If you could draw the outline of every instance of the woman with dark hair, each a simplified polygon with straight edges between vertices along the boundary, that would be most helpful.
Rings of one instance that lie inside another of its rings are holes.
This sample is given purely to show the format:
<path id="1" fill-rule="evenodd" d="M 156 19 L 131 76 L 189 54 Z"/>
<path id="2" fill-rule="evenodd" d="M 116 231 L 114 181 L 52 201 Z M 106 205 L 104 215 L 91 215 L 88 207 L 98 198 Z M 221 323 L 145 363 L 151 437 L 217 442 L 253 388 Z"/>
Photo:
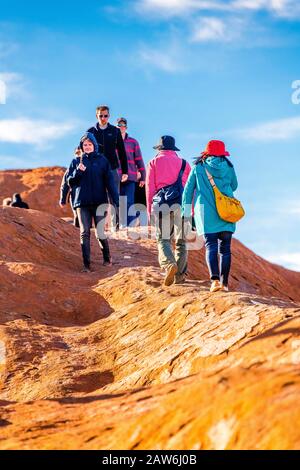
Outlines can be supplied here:
<path id="1" fill-rule="evenodd" d="M 206 252 L 206 260 L 210 274 L 211 284 L 211 292 L 222 290 L 228 291 L 228 282 L 231 264 L 231 244 L 232 236 L 236 228 L 236 224 L 223 220 L 217 211 L 215 195 L 213 188 L 214 183 L 224 196 L 233 197 L 233 192 L 237 189 L 238 185 L 237 179 L 233 165 L 227 158 L 230 154 L 226 151 L 224 143 L 220 141 L 213 140 L 208 143 L 205 150 L 197 160 L 184 189 L 182 206 L 183 210 L 183 214 L 186 218 L 191 216 L 192 204 L 194 200 L 194 214 L 197 233 L 204 236 Z M 218 255 L 220 255 L 220 266 L 218 256 Z"/>
<path id="2" fill-rule="evenodd" d="M 170 286 L 174 283 L 179 284 L 185 282 L 187 271 L 187 251 L 181 215 L 181 204 L 183 188 L 187 180 L 191 168 L 188 162 L 180 157 L 177 153 L 181 150 L 176 147 L 174 136 L 164 135 L 160 139 L 158 144 L 153 147 L 158 152 L 154 158 L 148 163 L 146 178 L 146 190 L 147 208 L 149 223 L 154 218 L 156 229 L 159 265 L 165 270 L 164 286 Z M 166 199 L 163 195 L 167 193 L 170 197 Z M 169 206 L 166 202 L 167 199 L 171 202 Z M 175 247 L 173 248 L 172 240 L 174 240 Z"/>

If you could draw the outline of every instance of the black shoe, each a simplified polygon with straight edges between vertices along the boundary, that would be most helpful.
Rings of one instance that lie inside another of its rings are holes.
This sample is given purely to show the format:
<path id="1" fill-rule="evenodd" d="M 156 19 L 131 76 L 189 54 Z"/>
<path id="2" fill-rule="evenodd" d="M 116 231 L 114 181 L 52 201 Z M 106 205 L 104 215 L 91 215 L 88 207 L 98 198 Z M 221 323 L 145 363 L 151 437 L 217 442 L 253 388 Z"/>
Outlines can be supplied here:
<path id="1" fill-rule="evenodd" d="M 81 246 L 82 254 L 82 258 L 83 264 L 85 268 L 90 269 L 90 248 L 83 244 Z"/>
<path id="2" fill-rule="evenodd" d="M 112 262 L 110 254 L 109 245 L 107 238 L 102 240 L 100 240 L 102 247 L 101 249 L 103 257 L 103 265 L 105 266 L 112 265 Z"/>
<path id="3" fill-rule="evenodd" d="M 91 272 L 91 269 L 89 265 L 84 265 L 83 269 L 80 271 L 84 273 L 86 272 L 87 273 Z"/>

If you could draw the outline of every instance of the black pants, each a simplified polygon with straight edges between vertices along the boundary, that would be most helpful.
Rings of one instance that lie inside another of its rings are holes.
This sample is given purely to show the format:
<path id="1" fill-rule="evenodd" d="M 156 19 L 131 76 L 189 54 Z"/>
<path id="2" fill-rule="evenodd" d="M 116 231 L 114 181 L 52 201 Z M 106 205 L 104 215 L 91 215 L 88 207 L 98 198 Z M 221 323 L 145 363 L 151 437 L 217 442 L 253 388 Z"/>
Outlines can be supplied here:
<path id="1" fill-rule="evenodd" d="M 114 210 L 111 216 L 111 226 L 116 229 L 118 230 L 119 226 L 119 208 L 115 206 L 112 198 L 109 192 L 108 193 L 108 198 L 109 202 L 114 208 Z M 113 176 L 115 185 L 119 195 L 120 193 L 120 178 L 119 174 L 118 169 L 113 169 L 112 171 L 111 169 Z"/>
<path id="2" fill-rule="evenodd" d="M 73 208 L 72 202 L 72 198 L 71 195 L 69 201 L 73 214 L 73 225 L 77 228 L 79 228 L 79 222 L 77 213 L 76 209 Z"/>
<path id="3" fill-rule="evenodd" d="M 89 267 L 90 263 L 90 231 L 92 227 L 92 222 L 94 221 L 96 237 L 102 250 L 103 256 L 104 261 L 110 261 L 110 256 L 108 240 L 104 236 L 104 221 L 106 217 L 107 213 L 103 215 L 97 215 L 98 206 L 91 205 L 93 206 L 89 206 L 78 208 L 76 210 L 78 217 L 80 229 L 80 236 L 81 246 L 82 250 L 83 262 L 86 267 Z"/>

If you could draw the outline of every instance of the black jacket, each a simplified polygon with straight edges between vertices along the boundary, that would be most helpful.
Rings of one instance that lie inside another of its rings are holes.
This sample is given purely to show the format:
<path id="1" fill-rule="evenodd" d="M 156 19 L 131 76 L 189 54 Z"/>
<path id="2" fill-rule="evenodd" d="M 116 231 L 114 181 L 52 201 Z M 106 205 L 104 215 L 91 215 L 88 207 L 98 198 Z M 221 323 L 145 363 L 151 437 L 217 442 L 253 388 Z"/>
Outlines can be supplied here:
<path id="1" fill-rule="evenodd" d="M 72 161 L 68 171 L 67 183 L 71 186 L 72 198 L 72 205 L 74 209 L 90 205 L 98 205 L 108 203 L 107 190 L 110 195 L 114 203 L 118 208 L 119 204 L 119 197 L 109 162 L 103 155 L 94 152 L 89 154 L 83 154 L 82 163 L 86 168 L 85 172 L 78 169 L 79 162 L 77 158 Z"/>
<path id="2" fill-rule="evenodd" d="M 20 208 L 29 209 L 29 208 L 28 204 L 23 201 L 20 195 L 21 194 L 15 194 L 13 195 L 12 204 L 11 202 L 11 207 L 16 207 Z"/>
<path id="3" fill-rule="evenodd" d="M 66 204 L 67 201 L 69 201 L 70 191 L 70 187 L 68 184 L 67 177 L 68 179 L 68 169 L 64 174 L 62 180 L 60 190 L 60 203 L 62 204 Z"/>
<path id="4" fill-rule="evenodd" d="M 61 182 L 60 193 L 60 202 L 61 204 L 65 204 L 70 201 L 70 197 L 71 198 L 71 202 L 74 198 L 74 188 L 71 188 L 68 183 L 69 169 L 67 169 L 64 174 Z M 77 162 L 77 166 L 80 162 L 79 157 L 76 158 Z"/>
<path id="5" fill-rule="evenodd" d="M 99 146 L 99 152 L 104 154 L 104 155 L 108 160 L 110 164 L 112 169 L 117 169 L 119 166 L 119 160 L 121 167 L 123 175 L 128 173 L 128 168 L 127 157 L 124 142 L 120 130 L 116 127 L 108 123 L 106 129 L 101 130 L 98 122 L 95 126 L 90 128 L 87 132 L 92 133 L 95 137 Z"/>

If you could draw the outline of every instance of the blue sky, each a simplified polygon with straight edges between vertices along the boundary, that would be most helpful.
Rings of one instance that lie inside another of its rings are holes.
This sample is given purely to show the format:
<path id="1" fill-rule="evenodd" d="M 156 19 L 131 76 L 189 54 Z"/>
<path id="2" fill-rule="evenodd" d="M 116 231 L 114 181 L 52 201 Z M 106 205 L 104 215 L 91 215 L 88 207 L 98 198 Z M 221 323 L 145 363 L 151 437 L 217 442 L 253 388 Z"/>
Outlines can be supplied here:
<path id="1" fill-rule="evenodd" d="M 163 133 L 175 135 L 182 156 L 192 161 L 213 137 L 225 140 L 238 174 L 240 186 L 237 195 L 244 203 L 248 216 L 239 223 L 236 236 L 254 251 L 272 261 L 300 270 L 299 228 L 300 224 L 299 146 L 300 140 L 300 84 L 291 85 L 300 77 L 299 59 L 300 47 L 300 3 L 295 0 L 118 0 L 111 2 L 104 0 L 91 0 L 87 3 L 62 0 L 41 4 L 17 1 L 2 3 L 0 17 L 0 106 L 0 169 L 70 164 L 73 149 L 83 131 L 95 122 L 95 106 L 104 102 L 111 106 L 112 123 L 120 115 L 128 117 L 130 134 L 139 140 L 146 163 L 154 154 L 152 147 Z"/>

